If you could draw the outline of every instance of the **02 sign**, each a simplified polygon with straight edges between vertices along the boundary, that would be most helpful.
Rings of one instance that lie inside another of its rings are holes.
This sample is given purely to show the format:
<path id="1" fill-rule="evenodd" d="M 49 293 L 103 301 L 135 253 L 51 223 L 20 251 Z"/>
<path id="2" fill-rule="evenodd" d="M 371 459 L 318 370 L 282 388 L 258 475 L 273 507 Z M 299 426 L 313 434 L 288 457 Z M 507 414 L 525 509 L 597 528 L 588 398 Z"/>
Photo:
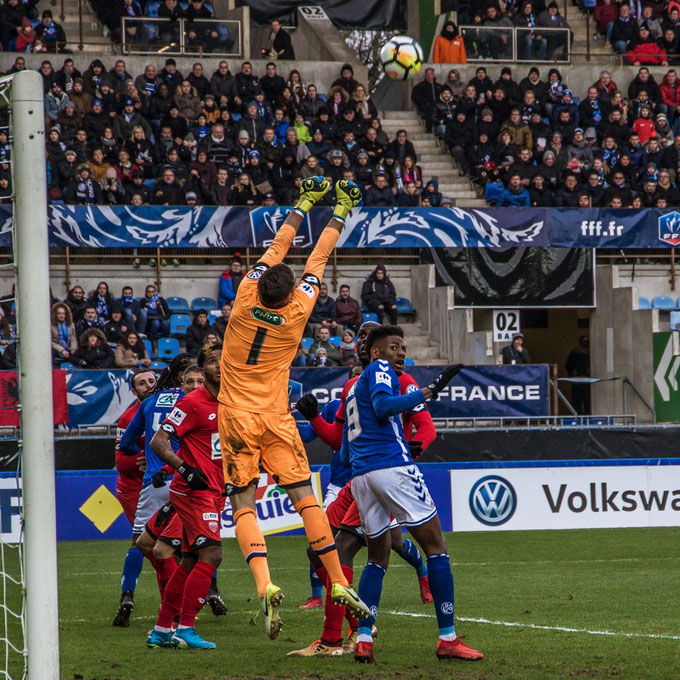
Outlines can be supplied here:
<path id="1" fill-rule="evenodd" d="M 518 309 L 493 310 L 493 326 L 494 342 L 502 342 L 512 340 L 513 335 L 520 332 L 520 315 Z"/>

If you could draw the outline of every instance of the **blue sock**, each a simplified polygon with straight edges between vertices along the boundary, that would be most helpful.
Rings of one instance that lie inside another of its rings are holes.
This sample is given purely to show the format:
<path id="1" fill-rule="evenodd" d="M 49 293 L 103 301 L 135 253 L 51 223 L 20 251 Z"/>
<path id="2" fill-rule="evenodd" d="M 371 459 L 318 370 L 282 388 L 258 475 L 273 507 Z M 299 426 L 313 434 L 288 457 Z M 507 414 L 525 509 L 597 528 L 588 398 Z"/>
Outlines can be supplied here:
<path id="1" fill-rule="evenodd" d="M 418 577 L 420 578 L 427 576 L 428 572 L 427 568 L 417 547 L 417 546 L 408 539 L 404 539 L 405 544 L 403 550 L 398 553 L 405 561 L 416 569 Z"/>
<path id="2" fill-rule="evenodd" d="M 443 553 L 427 556 L 429 585 L 433 597 L 435 610 L 440 636 L 447 635 L 455 635 L 454 624 L 454 584 L 448 554 Z"/>
<path id="3" fill-rule="evenodd" d="M 321 598 L 323 594 L 323 585 L 321 581 L 316 573 L 315 569 L 311 563 L 309 564 L 310 574 L 311 597 Z"/>
<path id="4" fill-rule="evenodd" d="M 217 581 L 217 571 L 216 569 L 211 579 L 211 584 L 210 589 L 213 590 L 217 591 L 218 590 Z"/>
<path id="5" fill-rule="evenodd" d="M 144 558 L 142 553 L 137 547 L 131 547 L 128 551 L 124 562 L 121 585 L 123 592 L 129 591 L 134 593 L 142 569 Z"/>
<path id="6" fill-rule="evenodd" d="M 358 636 L 367 636 L 370 640 L 372 627 L 375 622 L 376 618 L 382 590 L 383 579 L 386 571 L 381 565 L 373 562 L 367 562 L 360 579 L 359 586 L 359 596 L 372 612 L 371 617 L 359 621 Z"/>

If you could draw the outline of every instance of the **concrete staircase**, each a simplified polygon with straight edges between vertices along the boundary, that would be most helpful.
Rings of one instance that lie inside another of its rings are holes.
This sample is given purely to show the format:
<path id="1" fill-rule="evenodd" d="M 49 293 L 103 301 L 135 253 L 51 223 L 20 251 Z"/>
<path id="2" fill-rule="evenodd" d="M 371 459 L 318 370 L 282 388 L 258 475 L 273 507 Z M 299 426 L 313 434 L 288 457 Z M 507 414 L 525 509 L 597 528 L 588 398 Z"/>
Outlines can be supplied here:
<path id="1" fill-rule="evenodd" d="M 67 47 L 72 50 L 74 54 L 91 54 L 93 59 L 99 56 L 104 56 L 114 54 L 113 44 L 104 33 L 104 27 L 99 21 L 90 4 L 87 0 L 83 0 L 82 5 L 83 27 L 83 45 L 82 52 L 79 48 L 79 23 L 78 4 L 77 0 L 64 0 L 64 21 L 60 17 L 60 4 L 51 0 L 41 0 L 37 6 L 40 17 L 44 9 L 52 10 L 55 21 L 62 25 L 66 35 Z"/>
<path id="2" fill-rule="evenodd" d="M 586 13 L 579 11 L 574 5 L 569 5 L 566 18 L 574 34 L 574 40 L 572 46 L 572 62 L 582 63 L 586 61 L 588 26 Z M 591 15 L 590 22 L 590 48 L 591 62 L 600 63 L 605 67 L 609 63 L 618 63 L 619 58 L 610 46 L 605 48 L 604 37 L 597 32 L 596 24 Z M 557 65 L 559 70 L 567 65 Z"/>
<path id="3" fill-rule="evenodd" d="M 454 167 L 452 158 L 446 150 L 439 145 L 434 135 L 426 132 L 420 123 L 417 114 L 413 111 L 380 111 L 382 126 L 390 139 L 394 139 L 397 130 L 402 128 L 407 130 L 409 139 L 414 144 L 418 157 L 418 163 L 422 169 L 424 182 L 435 176 L 438 180 L 441 193 L 451 198 L 457 207 L 487 207 L 486 201 L 480 198 L 471 182 L 466 177 L 461 177 L 458 170 Z"/>
<path id="4" fill-rule="evenodd" d="M 422 329 L 419 323 L 407 323 L 400 324 L 404 331 L 407 356 L 413 359 L 417 365 L 445 365 L 449 362 L 440 356 L 440 347 Z"/>

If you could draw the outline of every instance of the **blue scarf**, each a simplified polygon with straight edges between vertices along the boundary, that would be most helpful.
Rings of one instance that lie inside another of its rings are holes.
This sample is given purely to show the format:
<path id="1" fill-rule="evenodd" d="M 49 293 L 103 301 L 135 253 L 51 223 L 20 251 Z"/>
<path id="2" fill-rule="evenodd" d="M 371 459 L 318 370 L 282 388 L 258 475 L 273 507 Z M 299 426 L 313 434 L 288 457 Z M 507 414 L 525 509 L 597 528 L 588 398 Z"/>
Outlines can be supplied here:
<path id="1" fill-rule="evenodd" d="M 108 305 L 105 297 L 98 295 L 97 298 L 96 310 L 98 317 L 108 317 Z"/>
<path id="2" fill-rule="evenodd" d="M 64 322 L 58 322 L 58 327 L 59 343 L 64 349 L 69 350 L 69 329 L 68 325 Z"/>
<path id="3" fill-rule="evenodd" d="M 152 298 L 148 298 L 147 301 L 146 306 L 152 311 L 157 311 L 158 307 L 159 299 L 160 296 L 157 292 Z"/>

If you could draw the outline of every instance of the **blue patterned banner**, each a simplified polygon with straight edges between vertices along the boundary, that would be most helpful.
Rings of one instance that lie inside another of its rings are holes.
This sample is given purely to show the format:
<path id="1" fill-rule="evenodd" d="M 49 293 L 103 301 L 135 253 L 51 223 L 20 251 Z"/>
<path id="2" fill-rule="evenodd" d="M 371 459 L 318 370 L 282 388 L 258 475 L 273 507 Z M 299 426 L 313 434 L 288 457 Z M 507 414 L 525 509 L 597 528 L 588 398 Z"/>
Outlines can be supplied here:
<path id="1" fill-rule="evenodd" d="M 529 209 L 525 208 L 451 209 L 357 208 L 352 211 L 339 242 L 339 247 L 413 248 L 418 247 L 483 247 L 542 246 L 598 248 L 647 248 L 680 245 L 680 212 L 659 210 Z M 269 244 L 292 208 L 286 207 L 251 208 L 241 207 L 191 207 L 67 206 L 59 204 L 48 206 L 51 246 L 116 248 L 155 247 L 261 247 Z M 332 215 L 331 208 L 314 208 L 299 230 L 295 245 L 302 248 L 312 246 Z M 10 246 L 11 212 L 10 206 L 0 206 L 0 246 Z"/>

